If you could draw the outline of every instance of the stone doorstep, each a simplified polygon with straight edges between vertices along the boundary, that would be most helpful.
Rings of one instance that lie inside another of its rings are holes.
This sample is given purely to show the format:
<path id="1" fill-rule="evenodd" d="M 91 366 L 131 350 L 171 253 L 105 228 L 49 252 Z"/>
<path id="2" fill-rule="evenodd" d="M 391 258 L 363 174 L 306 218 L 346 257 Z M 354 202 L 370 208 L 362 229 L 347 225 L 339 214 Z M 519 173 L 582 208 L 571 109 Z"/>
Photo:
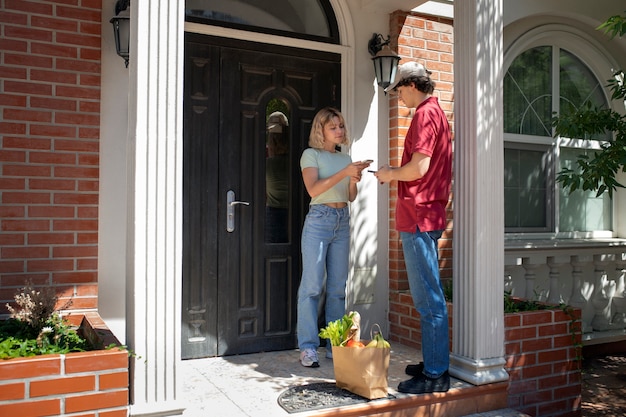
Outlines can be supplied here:
<path id="1" fill-rule="evenodd" d="M 300 417 L 328 417 L 332 416 L 351 417 L 358 417 L 370 415 L 379 415 L 404 417 L 410 411 L 412 417 L 467 417 L 467 412 L 473 410 L 478 412 L 471 416 L 508 417 L 528 417 L 528 416 L 513 410 L 501 408 L 506 407 L 508 381 L 480 386 L 469 386 L 465 385 L 459 388 L 451 388 L 448 392 L 419 395 L 410 395 L 393 393 L 398 396 L 393 399 L 384 399 L 356 405 L 324 409 L 296 414 Z M 487 414 L 505 410 L 509 414 Z"/>
<path id="2" fill-rule="evenodd" d="M 461 417 L 530 417 L 529 415 L 519 412 L 519 411 L 507 408 L 508 409 L 503 409 L 486 412 L 467 415 Z"/>

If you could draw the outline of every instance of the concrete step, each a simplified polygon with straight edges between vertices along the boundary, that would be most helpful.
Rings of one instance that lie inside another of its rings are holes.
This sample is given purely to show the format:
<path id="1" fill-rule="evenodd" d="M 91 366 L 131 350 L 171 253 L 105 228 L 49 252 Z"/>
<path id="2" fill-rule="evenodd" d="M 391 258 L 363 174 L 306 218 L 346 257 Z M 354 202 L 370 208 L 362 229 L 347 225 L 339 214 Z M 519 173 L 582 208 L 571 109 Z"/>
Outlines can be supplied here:
<path id="1" fill-rule="evenodd" d="M 529 415 L 519 412 L 519 411 L 507 408 L 508 409 L 502 409 L 485 412 L 471 414 L 461 417 L 530 417 Z"/>

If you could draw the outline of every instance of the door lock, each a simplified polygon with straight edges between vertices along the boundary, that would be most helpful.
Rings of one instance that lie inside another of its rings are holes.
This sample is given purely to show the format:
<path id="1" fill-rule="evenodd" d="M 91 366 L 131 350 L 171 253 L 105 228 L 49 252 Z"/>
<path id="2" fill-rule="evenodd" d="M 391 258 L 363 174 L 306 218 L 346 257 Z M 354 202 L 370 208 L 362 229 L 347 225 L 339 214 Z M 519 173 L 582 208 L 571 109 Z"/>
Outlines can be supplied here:
<path id="1" fill-rule="evenodd" d="M 245 201 L 235 201 L 235 193 L 232 189 L 227 192 L 227 224 L 226 226 L 227 232 L 232 233 L 235 229 L 235 206 L 240 205 L 250 206 L 250 203 Z"/>

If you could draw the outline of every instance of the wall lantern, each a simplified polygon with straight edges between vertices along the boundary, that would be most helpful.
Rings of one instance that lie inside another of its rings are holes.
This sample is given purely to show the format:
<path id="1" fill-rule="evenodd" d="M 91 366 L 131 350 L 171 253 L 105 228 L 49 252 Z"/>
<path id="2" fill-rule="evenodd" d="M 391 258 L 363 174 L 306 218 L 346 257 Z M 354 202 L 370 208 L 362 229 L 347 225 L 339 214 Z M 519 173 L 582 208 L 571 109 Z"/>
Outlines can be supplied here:
<path id="1" fill-rule="evenodd" d="M 125 66 L 128 67 L 129 61 L 130 26 L 130 17 L 128 8 L 130 4 L 130 0 L 117 0 L 115 7 L 115 16 L 109 21 L 113 26 L 116 49 L 117 54 L 125 60 Z M 121 12 L 125 12 L 124 13 L 120 15 Z"/>
<path id="2" fill-rule="evenodd" d="M 389 35 L 385 41 L 382 35 L 374 33 L 368 44 L 368 51 L 372 56 L 377 84 L 384 89 L 390 85 L 394 80 L 400 58 L 396 53 L 389 48 L 390 38 Z"/>

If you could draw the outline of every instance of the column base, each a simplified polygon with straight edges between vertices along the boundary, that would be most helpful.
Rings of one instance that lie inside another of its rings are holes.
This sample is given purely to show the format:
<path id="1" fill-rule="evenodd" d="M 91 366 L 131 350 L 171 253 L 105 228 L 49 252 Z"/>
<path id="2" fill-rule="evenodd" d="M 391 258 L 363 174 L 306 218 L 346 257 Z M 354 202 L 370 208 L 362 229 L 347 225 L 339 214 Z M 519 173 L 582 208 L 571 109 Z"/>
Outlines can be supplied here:
<path id="1" fill-rule="evenodd" d="M 482 385 L 505 381 L 509 381 L 509 376 L 504 367 L 505 363 L 505 359 L 501 357 L 497 358 L 477 360 L 457 355 L 453 353 L 450 356 L 450 366 L 449 373 L 453 376 L 474 385 Z"/>

